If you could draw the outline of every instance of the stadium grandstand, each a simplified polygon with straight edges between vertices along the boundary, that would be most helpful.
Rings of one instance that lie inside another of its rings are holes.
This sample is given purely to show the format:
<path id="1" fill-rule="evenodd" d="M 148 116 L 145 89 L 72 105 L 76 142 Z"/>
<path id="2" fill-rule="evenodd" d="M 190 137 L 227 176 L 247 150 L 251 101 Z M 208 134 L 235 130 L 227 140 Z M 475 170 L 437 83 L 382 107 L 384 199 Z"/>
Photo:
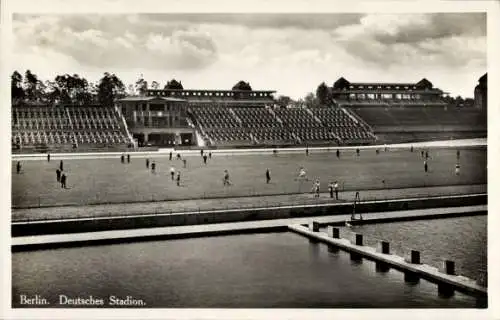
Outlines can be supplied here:
<path id="1" fill-rule="evenodd" d="M 365 144 L 374 141 L 375 137 L 368 126 L 345 110 L 336 108 L 323 108 L 316 110 L 305 108 L 276 108 L 273 95 L 276 91 L 232 90 L 200 90 L 164 89 L 162 90 L 148 90 L 145 97 L 137 99 L 135 106 L 126 108 L 126 112 L 133 112 L 127 119 L 127 123 L 139 113 L 144 112 L 151 114 L 151 105 L 150 100 L 173 99 L 180 105 L 184 105 L 187 111 L 187 116 L 185 130 L 189 126 L 193 128 L 197 146 L 237 146 L 264 146 L 311 145 Z M 179 138 L 177 133 L 176 139 L 171 139 L 174 145 L 190 143 Z M 169 113 L 167 107 L 155 112 Z M 134 125 L 130 130 L 136 135 Z M 194 138 L 190 142 L 195 145 Z M 124 98 L 122 102 L 130 101 Z M 160 116 L 156 113 L 152 117 Z M 145 143 L 151 143 L 148 139 Z"/>
<path id="2" fill-rule="evenodd" d="M 444 97 L 445 93 L 440 88 L 435 88 L 431 82 L 425 78 L 416 83 L 351 83 L 343 77 L 336 81 L 331 89 L 333 104 L 341 108 L 348 109 L 359 121 L 364 123 L 372 129 L 379 142 L 393 143 L 443 139 L 441 140 L 464 138 L 485 137 L 487 129 L 486 112 L 480 108 L 467 107 L 448 103 Z M 476 88 L 476 96 L 483 97 Z"/>
<path id="3" fill-rule="evenodd" d="M 133 141 L 128 131 L 124 121 L 115 108 L 95 105 L 78 106 L 74 105 L 60 106 L 49 106 L 41 104 L 23 104 L 12 106 L 12 141 L 13 151 L 28 152 L 32 151 L 39 152 L 52 151 L 67 152 L 75 150 L 121 150 L 130 147 Z"/>
<path id="4" fill-rule="evenodd" d="M 475 102 L 469 106 L 457 105 L 447 100 L 444 93 L 425 78 L 416 83 L 352 83 L 344 78 L 338 79 L 329 90 L 331 98 L 328 103 L 320 106 L 277 106 L 273 90 L 252 90 L 248 83 L 240 82 L 230 90 L 201 90 L 177 88 L 148 89 L 138 96 L 129 96 L 116 100 L 116 106 L 105 107 L 98 105 L 70 105 L 14 104 L 12 111 L 12 144 L 14 152 L 74 151 L 123 150 L 132 147 L 243 147 L 309 145 L 335 146 L 340 145 L 359 145 L 377 143 L 390 143 L 482 137 L 486 137 L 486 86 L 487 78 L 485 73 L 474 90 Z"/>

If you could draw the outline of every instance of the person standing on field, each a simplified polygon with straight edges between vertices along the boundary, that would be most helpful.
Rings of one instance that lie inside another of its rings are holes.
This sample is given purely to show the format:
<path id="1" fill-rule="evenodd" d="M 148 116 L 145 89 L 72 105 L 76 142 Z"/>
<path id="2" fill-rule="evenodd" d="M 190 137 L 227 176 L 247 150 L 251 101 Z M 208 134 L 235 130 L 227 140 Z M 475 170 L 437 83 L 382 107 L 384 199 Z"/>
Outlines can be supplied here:
<path id="1" fill-rule="evenodd" d="M 61 183 L 61 188 L 64 188 L 65 190 L 66 186 L 67 176 L 63 173 L 62 173 L 60 181 Z"/>
<path id="2" fill-rule="evenodd" d="M 313 186 L 313 189 L 315 193 L 314 197 L 317 198 L 321 197 L 320 196 L 320 183 L 319 179 L 316 179 L 316 180 Z"/>

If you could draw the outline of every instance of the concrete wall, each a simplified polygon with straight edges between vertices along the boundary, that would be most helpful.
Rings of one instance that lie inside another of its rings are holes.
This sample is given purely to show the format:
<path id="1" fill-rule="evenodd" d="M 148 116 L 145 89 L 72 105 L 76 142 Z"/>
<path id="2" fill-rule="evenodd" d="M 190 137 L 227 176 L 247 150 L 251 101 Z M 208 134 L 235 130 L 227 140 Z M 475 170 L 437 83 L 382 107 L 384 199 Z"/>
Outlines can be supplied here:
<path id="1" fill-rule="evenodd" d="M 179 214 L 158 215 L 139 217 L 85 219 L 74 221 L 35 222 L 27 223 L 12 224 L 12 236 L 22 236 L 48 234 L 73 233 L 112 230 L 192 225 L 216 223 L 263 220 L 332 215 L 352 214 L 352 203 L 338 206 L 326 205 L 307 207 L 273 208 L 267 209 L 232 211 L 225 211 Z M 357 205 L 357 213 L 362 213 L 405 210 L 476 205 L 487 204 L 487 195 L 469 196 L 432 199 L 423 199 L 408 201 L 391 200 L 378 202 L 364 203 Z"/>

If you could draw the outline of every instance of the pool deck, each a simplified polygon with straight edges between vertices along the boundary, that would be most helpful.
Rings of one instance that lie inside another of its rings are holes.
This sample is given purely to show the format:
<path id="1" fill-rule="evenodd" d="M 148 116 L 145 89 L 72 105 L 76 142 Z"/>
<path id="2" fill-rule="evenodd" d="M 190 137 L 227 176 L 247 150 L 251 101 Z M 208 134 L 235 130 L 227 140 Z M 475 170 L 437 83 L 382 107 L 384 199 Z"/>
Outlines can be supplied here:
<path id="1" fill-rule="evenodd" d="M 197 225 L 150 228 L 103 231 L 80 233 L 45 235 L 12 237 L 12 251 L 31 250 L 69 246 L 76 246 L 113 243 L 194 237 L 200 237 L 246 233 L 286 231 L 289 225 L 306 224 L 314 220 L 322 224 L 344 224 L 351 215 L 334 215 L 328 216 L 282 219 L 224 223 Z M 372 220 L 379 222 L 393 222 L 412 219 L 420 219 L 441 218 L 482 214 L 486 214 L 487 205 L 475 205 L 477 206 L 428 209 L 371 213 L 364 215 L 364 220 L 367 224 Z"/>
<path id="2" fill-rule="evenodd" d="M 314 198 L 311 193 L 273 195 L 265 196 L 234 197 L 220 198 L 143 202 L 74 206 L 63 206 L 17 209 L 12 209 L 12 223 L 35 221 L 66 219 L 80 219 L 106 217 L 126 217 L 144 215 L 178 214 L 185 213 L 210 212 L 236 210 L 242 210 L 291 206 L 322 206 L 327 205 L 332 206 L 349 204 L 353 202 L 355 192 L 339 192 L 339 200 L 330 199 L 329 194 L 322 193 L 319 198 Z M 484 184 L 478 185 L 464 185 L 395 189 L 360 190 L 361 202 L 412 199 L 423 197 L 444 197 L 475 194 L 486 194 L 488 187 Z"/>
<path id="3" fill-rule="evenodd" d="M 446 286 L 452 290 L 455 290 L 480 298 L 487 296 L 487 289 L 477 284 L 477 281 L 458 275 L 451 275 L 440 272 L 438 269 L 425 264 L 415 264 L 405 260 L 404 258 L 396 255 L 377 252 L 377 249 L 372 247 L 353 244 L 348 239 L 338 239 L 331 237 L 325 233 L 317 231 L 315 232 L 304 226 L 295 224 L 287 227 L 292 231 L 302 235 L 306 237 L 311 238 L 336 247 L 352 254 L 353 253 L 370 260 L 381 263 L 406 273 L 410 273 L 424 279 L 442 286 Z"/>

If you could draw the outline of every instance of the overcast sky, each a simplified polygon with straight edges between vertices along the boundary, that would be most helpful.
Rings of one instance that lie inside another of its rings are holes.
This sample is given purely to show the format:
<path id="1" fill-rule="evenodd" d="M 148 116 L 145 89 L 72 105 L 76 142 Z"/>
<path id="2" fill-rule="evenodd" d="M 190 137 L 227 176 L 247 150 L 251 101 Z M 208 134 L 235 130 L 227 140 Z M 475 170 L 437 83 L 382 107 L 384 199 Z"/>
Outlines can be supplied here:
<path id="1" fill-rule="evenodd" d="M 126 84 L 133 83 L 142 73 L 149 82 L 156 80 L 163 85 L 172 78 L 181 80 L 185 88 L 229 89 L 240 80 L 249 81 L 254 89 L 273 89 L 297 99 L 314 90 L 323 81 L 330 85 L 341 76 L 353 82 L 416 82 L 425 77 L 435 85 L 455 96 L 471 97 L 478 78 L 486 72 L 486 13 L 425 14 L 374 14 L 198 14 L 40 15 L 15 14 L 13 22 L 14 42 L 14 67 L 20 71 L 30 69 L 45 80 L 62 73 L 79 74 L 92 81 L 98 80 L 105 71 L 116 73 Z"/>

